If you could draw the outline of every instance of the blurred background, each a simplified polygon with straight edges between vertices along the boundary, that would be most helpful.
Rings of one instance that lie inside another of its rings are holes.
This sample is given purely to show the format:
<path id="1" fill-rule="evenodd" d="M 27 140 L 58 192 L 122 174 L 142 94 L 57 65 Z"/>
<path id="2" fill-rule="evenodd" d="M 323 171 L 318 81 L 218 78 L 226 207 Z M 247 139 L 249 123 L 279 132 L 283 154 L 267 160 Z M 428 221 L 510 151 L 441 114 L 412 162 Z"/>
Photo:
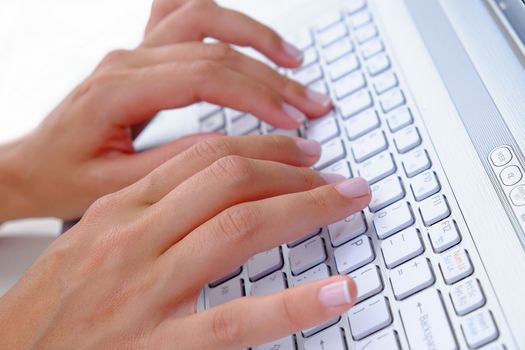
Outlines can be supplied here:
<path id="1" fill-rule="evenodd" d="M 89 74 L 108 51 L 118 48 L 133 48 L 140 42 L 153 0 L 0 0 L 0 144 L 15 139 L 30 131 L 82 80 Z M 51 219 L 31 219 L 0 224 L 0 296 L 10 287 L 59 233 L 61 225 L 60 220 Z M 291 8 L 300 4 L 302 0 L 218 0 L 221 5 L 242 11 L 266 23 L 287 13 Z"/>

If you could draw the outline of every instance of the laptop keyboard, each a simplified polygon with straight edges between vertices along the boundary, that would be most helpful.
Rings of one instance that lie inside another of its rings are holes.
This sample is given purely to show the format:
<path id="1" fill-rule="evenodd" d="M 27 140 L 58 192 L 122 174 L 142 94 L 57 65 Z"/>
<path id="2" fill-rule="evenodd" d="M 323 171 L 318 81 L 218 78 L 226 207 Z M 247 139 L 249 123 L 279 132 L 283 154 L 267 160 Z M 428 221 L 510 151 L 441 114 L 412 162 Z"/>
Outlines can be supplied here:
<path id="1" fill-rule="evenodd" d="M 498 340 L 500 333 L 494 314 L 497 304 L 476 251 L 423 126 L 409 102 L 372 14 L 364 0 L 352 0 L 343 11 L 328 14 L 311 26 L 295 35 L 293 42 L 304 51 L 304 65 L 300 69 L 281 72 L 310 87 L 333 96 L 335 109 L 322 119 L 308 122 L 298 130 L 281 130 L 262 123 L 252 115 L 208 104 L 202 104 L 200 122 L 201 131 L 221 131 L 229 135 L 281 134 L 317 140 L 322 144 L 322 157 L 313 168 L 321 171 L 340 174 L 346 177 L 361 176 L 371 182 L 372 200 L 368 208 L 332 225 L 314 231 L 297 240 L 254 256 L 239 269 L 207 286 L 204 291 L 204 307 L 212 307 L 246 295 L 258 296 L 272 293 L 337 274 L 348 274 L 354 278 L 358 288 L 357 304 L 343 316 L 294 335 L 257 347 L 252 350 L 286 350 L 403 349 L 438 349 L 479 348 L 489 343 L 495 345 L 490 349 L 505 349 Z"/>

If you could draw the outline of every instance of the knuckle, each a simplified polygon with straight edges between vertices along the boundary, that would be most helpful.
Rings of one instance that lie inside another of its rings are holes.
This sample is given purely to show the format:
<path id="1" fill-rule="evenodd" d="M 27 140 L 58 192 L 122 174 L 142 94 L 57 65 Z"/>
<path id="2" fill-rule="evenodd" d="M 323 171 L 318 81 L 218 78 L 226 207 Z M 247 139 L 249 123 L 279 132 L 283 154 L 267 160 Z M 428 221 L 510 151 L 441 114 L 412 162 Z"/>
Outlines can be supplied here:
<path id="1" fill-rule="evenodd" d="M 99 198 L 93 202 L 86 212 L 82 219 L 84 221 L 98 221 L 102 217 L 107 215 L 107 213 L 118 205 L 118 201 L 115 194 L 110 194 Z"/>
<path id="2" fill-rule="evenodd" d="M 316 188 L 318 183 L 316 179 L 316 178 L 311 170 L 307 168 L 297 168 L 298 175 L 305 189 L 311 189 Z"/>
<path id="3" fill-rule="evenodd" d="M 187 3 L 189 7 L 190 8 L 194 10 L 201 10 L 209 8 L 210 6 L 215 4 L 216 3 L 212 0 L 192 0 L 194 1 L 190 1 Z"/>
<path id="4" fill-rule="evenodd" d="M 193 76 L 199 81 L 206 80 L 217 75 L 221 69 L 221 65 L 211 60 L 199 60 L 189 64 L 189 73 Z"/>
<path id="5" fill-rule="evenodd" d="M 216 311 L 213 316 L 212 325 L 212 334 L 217 344 L 227 344 L 238 343 L 240 339 L 241 335 L 241 327 L 238 321 L 237 316 L 233 307 L 229 306 L 223 306 L 221 309 Z"/>
<path id="6" fill-rule="evenodd" d="M 304 322 L 300 316 L 302 314 L 296 311 L 298 310 L 294 310 L 293 305 L 295 305 L 296 301 L 292 293 L 284 293 L 280 299 L 280 308 L 282 311 L 283 319 L 292 329 L 296 330 L 305 328 Z"/>
<path id="7" fill-rule="evenodd" d="M 238 205 L 225 210 L 222 214 L 218 216 L 218 228 L 219 226 L 218 234 L 229 241 L 239 241 L 252 236 L 259 226 L 260 216 L 258 212 L 251 206 L 245 204 L 243 205 Z"/>
<path id="8" fill-rule="evenodd" d="M 217 44 L 212 44 L 208 45 L 209 51 L 210 49 L 210 54 L 215 60 L 220 61 L 228 61 L 233 59 L 234 57 L 234 50 L 228 44 L 224 43 L 215 43 Z"/>
<path id="9" fill-rule="evenodd" d="M 231 144 L 227 138 L 213 138 L 204 140 L 194 145 L 187 154 L 188 157 L 192 159 L 197 158 L 213 161 L 232 154 L 233 152 L 233 148 Z"/>
<path id="10" fill-rule="evenodd" d="M 241 183 L 245 183 L 251 180 L 255 177 L 255 170 L 253 165 L 248 159 L 238 156 L 234 155 L 230 155 L 221 158 L 214 162 L 210 168 L 213 175 L 220 178 L 228 178 L 233 182 L 237 184 Z"/>
<path id="11" fill-rule="evenodd" d="M 122 62 L 124 60 L 128 57 L 131 52 L 131 51 L 123 49 L 119 49 L 111 51 L 102 59 L 101 65 L 111 65 Z"/>
<path id="12" fill-rule="evenodd" d="M 329 194 L 326 191 L 319 189 L 309 191 L 305 192 L 307 198 L 306 199 L 310 206 L 320 211 L 330 210 L 331 208 L 330 202 L 331 203 Z"/>

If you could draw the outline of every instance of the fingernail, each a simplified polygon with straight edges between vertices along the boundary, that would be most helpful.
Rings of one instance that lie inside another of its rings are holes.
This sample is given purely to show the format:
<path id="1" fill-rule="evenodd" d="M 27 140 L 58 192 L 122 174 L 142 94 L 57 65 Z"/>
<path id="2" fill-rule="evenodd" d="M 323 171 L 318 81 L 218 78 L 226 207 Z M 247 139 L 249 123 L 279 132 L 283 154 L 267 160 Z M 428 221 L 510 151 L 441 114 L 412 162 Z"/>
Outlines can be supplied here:
<path id="1" fill-rule="evenodd" d="M 306 92 L 308 99 L 314 102 L 323 106 L 323 107 L 327 107 L 331 105 L 331 98 L 328 96 L 324 94 L 318 92 L 309 88 L 308 88 Z"/>
<path id="2" fill-rule="evenodd" d="M 306 115 L 294 107 L 286 103 L 283 104 L 283 109 L 286 114 L 291 117 L 295 120 L 300 123 L 302 123 L 306 121 Z"/>
<path id="3" fill-rule="evenodd" d="M 322 305 L 329 307 L 335 307 L 339 306 L 348 305 L 352 303 L 351 297 L 347 280 L 332 283 L 322 287 L 319 293 L 319 299 Z"/>
<path id="4" fill-rule="evenodd" d="M 308 156 L 315 157 L 319 157 L 321 153 L 321 145 L 317 142 L 313 140 L 311 140 L 301 139 L 297 141 L 297 145 L 300 150 L 305 154 Z"/>
<path id="5" fill-rule="evenodd" d="M 331 173 L 320 173 L 320 176 L 325 180 L 327 184 L 332 184 L 340 182 L 345 180 L 347 179 L 343 176 L 339 174 Z"/>
<path id="6" fill-rule="evenodd" d="M 296 61 L 299 63 L 303 61 L 303 55 L 302 51 L 296 48 L 296 47 L 289 43 L 285 41 L 283 41 L 283 48 L 286 54 L 291 57 Z"/>
<path id="7" fill-rule="evenodd" d="M 361 178 L 355 178 L 344 181 L 335 186 L 335 189 L 343 196 L 349 198 L 354 198 L 364 196 L 370 194 L 370 188 L 368 183 L 365 179 Z"/>

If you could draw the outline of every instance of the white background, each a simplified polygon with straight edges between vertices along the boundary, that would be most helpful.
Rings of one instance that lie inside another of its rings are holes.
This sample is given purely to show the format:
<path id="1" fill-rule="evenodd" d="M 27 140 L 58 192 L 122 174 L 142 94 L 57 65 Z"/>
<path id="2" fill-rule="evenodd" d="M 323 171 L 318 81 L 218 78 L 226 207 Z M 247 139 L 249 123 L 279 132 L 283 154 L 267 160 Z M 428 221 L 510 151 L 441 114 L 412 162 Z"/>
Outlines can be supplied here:
<path id="1" fill-rule="evenodd" d="M 132 48 L 139 43 L 149 14 L 151 0 L 1 0 L 0 5 L 0 143 L 14 139 L 33 129 L 61 100 L 71 89 L 90 73 L 106 52 L 116 48 Z M 46 246 L 59 234 L 60 222 L 54 219 L 40 219 L 6 223 L 0 227 L 0 296 L 12 285 Z M 219 3 L 242 11 L 266 23 L 280 16 L 304 0 L 223 0 Z"/>

